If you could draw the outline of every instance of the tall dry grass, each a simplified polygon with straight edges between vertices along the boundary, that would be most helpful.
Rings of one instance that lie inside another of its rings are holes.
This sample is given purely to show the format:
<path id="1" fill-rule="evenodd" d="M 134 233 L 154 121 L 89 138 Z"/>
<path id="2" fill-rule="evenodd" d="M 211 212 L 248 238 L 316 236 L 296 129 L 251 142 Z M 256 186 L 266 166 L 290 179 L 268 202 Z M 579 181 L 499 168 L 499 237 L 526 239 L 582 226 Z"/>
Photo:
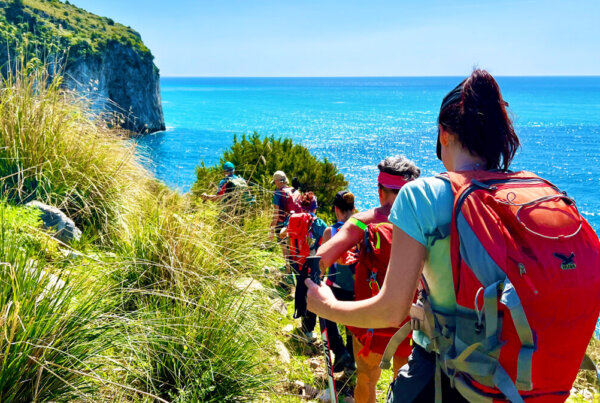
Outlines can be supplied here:
<path id="1" fill-rule="evenodd" d="M 218 205 L 200 204 L 165 187 L 143 168 L 134 144 L 121 132 L 110 128 L 89 106 L 85 99 L 62 88 L 60 77 L 47 75 L 47 69 L 30 65 L 8 75 L 0 84 L 0 186 L 7 201 L 16 207 L 35 199 L 57 206 L 77 222 L 84 232 L 83 240 L 69 246 L 50 240 L 47 244 L 17 237 L 10 244 L 25 254 L 0 254 L 5 266 L 0 310 L 7 334 L 15 333 L 20 339 L 6 339 L 4 359 L 14 352 L 19 356 L 0 369 L 0 401 L 22 397 L 26 400 L 68 400 L 74 397 L 99 400 L 230 401 L 256 399 L 276 381 L 269 368 L 277 318 L 269 308 L 268 291 L 249 291 L 235 286 L 240 279 L 260 279 L 278 250 L 267 239 L 269 212 L 248 208 L 231 215 Z M 46 284 L 35 269 L 58 276 L 67 285 L 49 292 L 59 297 L 37 301 Z M 47 239 L 49 235 L 30 222 L 22 232 Z M 46 391 L 26 396 L 19 387 Z M 20 232 L 12 225 L 7 233 L 14 237 Z M 0 217 L 1 224 L 13 222 Z"/>

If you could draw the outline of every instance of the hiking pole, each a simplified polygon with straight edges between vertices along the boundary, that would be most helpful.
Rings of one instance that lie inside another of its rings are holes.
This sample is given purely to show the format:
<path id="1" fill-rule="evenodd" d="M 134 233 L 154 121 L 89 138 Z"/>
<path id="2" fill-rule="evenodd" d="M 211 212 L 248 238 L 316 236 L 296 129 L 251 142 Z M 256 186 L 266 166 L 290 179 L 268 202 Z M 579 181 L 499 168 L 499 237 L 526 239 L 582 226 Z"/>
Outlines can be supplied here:
<path id="1" fill-rule="evenodd" d="M 327 371 L 330 396 L 330 401 L 333 402 L 338 403 L 338 399 L 335 385 L 332 359 L 326 323 L 325 319 L 319 317 L 319 325 L 321 329 L 321 335 Z M 307 258 L 305 268 L 308 268 L 310 278 L 315 284 L 320 285 L 321 281 L 320 275 L 321 273 L 319 265 L 321 257 L 319 256 L 311 256 Z"/>

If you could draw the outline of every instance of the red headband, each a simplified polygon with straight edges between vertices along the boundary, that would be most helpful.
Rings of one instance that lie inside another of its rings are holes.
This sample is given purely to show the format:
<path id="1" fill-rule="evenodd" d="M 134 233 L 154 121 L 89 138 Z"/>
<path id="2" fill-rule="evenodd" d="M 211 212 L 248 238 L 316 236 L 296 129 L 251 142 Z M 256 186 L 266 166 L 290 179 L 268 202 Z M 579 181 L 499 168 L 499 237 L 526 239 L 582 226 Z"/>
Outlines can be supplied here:
<path id="1" fill-rule="evenodd" d="M 393 175 L 384 172 L 380 172 L 378 178 L 378 183 L 383 186 L 390 189 L 399 189 L 408 182 L 401 176 Z"/>

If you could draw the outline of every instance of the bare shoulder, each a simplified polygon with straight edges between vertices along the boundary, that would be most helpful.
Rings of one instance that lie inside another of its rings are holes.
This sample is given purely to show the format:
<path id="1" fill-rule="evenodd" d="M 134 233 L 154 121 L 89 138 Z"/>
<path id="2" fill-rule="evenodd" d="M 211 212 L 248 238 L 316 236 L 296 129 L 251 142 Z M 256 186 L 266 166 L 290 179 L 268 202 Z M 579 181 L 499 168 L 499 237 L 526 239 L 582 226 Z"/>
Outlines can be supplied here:
<path id="1" fill-rule="evenodd" d="M 375 209 L 371 209 L 366 211 L 356 213 L 351 217 L 366 224 L 368 224 L 374 220 L 375 216 Z"/>

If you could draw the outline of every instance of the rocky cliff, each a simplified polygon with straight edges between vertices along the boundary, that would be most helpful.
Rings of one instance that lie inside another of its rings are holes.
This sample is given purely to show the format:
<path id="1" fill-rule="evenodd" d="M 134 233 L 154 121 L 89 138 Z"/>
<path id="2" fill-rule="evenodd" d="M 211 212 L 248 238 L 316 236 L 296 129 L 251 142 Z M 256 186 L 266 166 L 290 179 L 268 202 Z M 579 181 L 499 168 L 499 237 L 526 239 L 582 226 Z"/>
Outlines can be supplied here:
<path id="1" fill-rule="evenodd" d="M 103 111 L 116 112 L 122 116 L 120 123 L 124 128 L 139 133 L 144 133 L 165 130 L 164 119 L 162 111 L 158 68 L 154 65 L 152 53 L 143 43 L 137 32 L 110 19 L 97 16 L 68 3 L 57 0 L 0 0 L 0 35 L 7 40 L 0 44 L 0 63 L 5 70 L 9 65 L 8 60 L 18 60 L 21 54 L 26 60 L 35 57 L 45 62 L 60 60 L 66 86 L 90 97 L 96 109 Z"/>

